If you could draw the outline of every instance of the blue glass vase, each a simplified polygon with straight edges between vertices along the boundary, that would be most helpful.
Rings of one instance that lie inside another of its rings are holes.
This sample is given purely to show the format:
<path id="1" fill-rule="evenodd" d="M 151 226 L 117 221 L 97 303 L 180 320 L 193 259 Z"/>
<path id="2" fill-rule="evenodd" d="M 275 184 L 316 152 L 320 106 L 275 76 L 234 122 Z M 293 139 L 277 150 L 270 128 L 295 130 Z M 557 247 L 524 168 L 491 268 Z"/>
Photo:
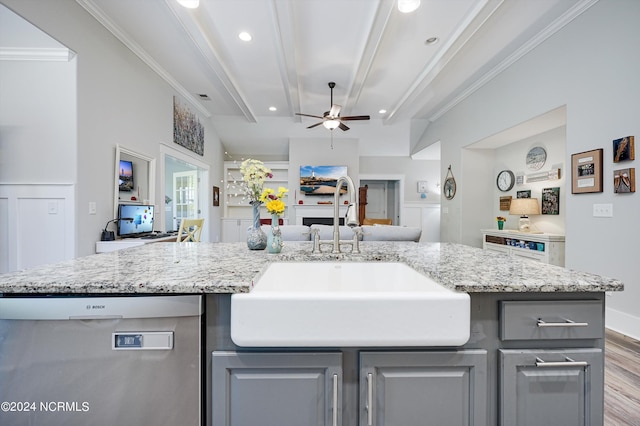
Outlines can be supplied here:
<path id="1" fill-rule="evenodd" d="M 247 233 L 247 245 L 250 250 L 264 250 L 267 245 L 267 236 L 260 226 L 260 206 L 262 203 L 256 201 L 252 201 L 251 203 L 253 210 L 253 222 L 252 226 L 248 228 Z"/>

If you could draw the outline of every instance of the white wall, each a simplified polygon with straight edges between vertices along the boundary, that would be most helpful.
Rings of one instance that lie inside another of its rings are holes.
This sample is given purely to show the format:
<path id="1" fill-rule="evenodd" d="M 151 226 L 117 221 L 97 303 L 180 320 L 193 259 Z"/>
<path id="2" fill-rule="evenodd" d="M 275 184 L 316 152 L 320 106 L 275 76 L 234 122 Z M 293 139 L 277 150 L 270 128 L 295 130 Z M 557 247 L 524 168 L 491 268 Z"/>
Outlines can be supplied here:
<path id="1" fill-rule="evenodd" d="M 115 146 L 119 144 L 134 151 L 156 159 L 160 158 L 159 143 L 173 144 L 181 151 L 211 165 L 209 182 L 220 182 L 222 178 L 223 148 L 210 120 L 200 117 L 205 129 L 205 155 L 201 157 L 173 143 L 173 98 L 175 91 L 73 0 L 40 1 L 2 0 L 6 5 L 54 38 L 77 53 L 77 162 L 68 166 L 76 172 L 76 256 L 95 253 L 95 243 L 103 226 L 113 216 L 113 202 Z M 210 205 L 204 215 L 211 218 L 210 235 L 219 235 L 218 212 Z M 88 202 L 97 202 L 97 215 L 88 214 Z M 156 191 L 155 205 L 164 205 L 164 200 L 160 200 L 160 191 Z M 158 174 L 156 188 L 164 184 Z"/>
<path id="2" fill-rule="evenodd" d="M 359 161 L 361 174 L 372 175 L 393 175 L 402 174 L 404 177 L 404 198 L 405 202 L 417 202 L 429 204 L 440 202 L 440 189 L 437 185 L 440 181 L 440 161 L 432 160 L 414 160 L 409 157 L 376 157 L 362 156 Z M 422 199 L 417 191 L 417 181 L 428 181 L 428 192 L 426 198 Z"/>
<path id="3" fill-rule="evenodd" d="M 353 180 L 357 189 L 359 182 L 359 163 L 358 140 L 354 139 L 341 139 L 335 142 L 332 149 L 328 131 L 327 138 L 291 139 L 289 145 L 289 171 L 288 175 L 289 183 L 289 203 L 295 203 L 295 200 L 302 200 L 306 204 L 315 204 L 319 201 L 333 201 L 333 198 L 323 197 L 305 196 L 300 193 L 300 166 L 312 165 L 339 166 L 347 166 L 347 173 Z M 342 199 L 347 199 L 345 195 L 341 195 Z M 294 217 L 293 211 L 289 217 Z"/>
<path id="4" fill-rule="evenodd" d="M 595 194 L 571 194 L 566 189 L 566 265 L 570 268 L 618 278 L 625 282 L 625 291 L 607 298 L 607 326 L 640 339 L 640 279 L 635 265 L 639 252 L 636 241 L 640 240 L 640 228 L 634 226 L 640 206 L 640 194 L 614 195 L 612 187 L 612 170 L 619 168 L 636 166 L 636 162 L 615 165 L 612 161 L 612 140 L 627 135 L 640 135 L 640 107 L 637 100 L 640 96 L 640 80 L 637 75 L 640 64 L 637 48 L 640 44 L 640 27 L 636 24 L 640 12 L 640 2 L 633 0 L 617 0 L 599 2 L 458 105 L 429 126 L 420 144 L 425 146 L 437 140 L 442 141 L 442 165 L 451 164 L 458 177 L 459 194 L 452 200 L 442 202 L 442 239 L 448 241 L 460 241 L 464 235 L 478 232 L 479 224 L 463 220 L 467 216 L 478 212 L 462 212 L 470 207 L 464 203 L 469 194 L 480 192 L 485 193 L 486 203 L 494 202 L 487 187 L 494 184 L 493 168 L 482 178 L 491 182 L 480 183 L 477 175 L 467 175 L 462 169 L 468 165 L 461 148 L 566 104 L 567 114 L 565 164 L 570 164 L 570 154 L 597 148 L 604 148 L 604 192 Z M 612 203 L 615 217 L 606 219 L 592 217 L 593 203 Z M 481 213 L 493 215 L 493 207 L 489 205 L 480 209 Z M 447 170 L 443 166 L 442 177 Z"/>

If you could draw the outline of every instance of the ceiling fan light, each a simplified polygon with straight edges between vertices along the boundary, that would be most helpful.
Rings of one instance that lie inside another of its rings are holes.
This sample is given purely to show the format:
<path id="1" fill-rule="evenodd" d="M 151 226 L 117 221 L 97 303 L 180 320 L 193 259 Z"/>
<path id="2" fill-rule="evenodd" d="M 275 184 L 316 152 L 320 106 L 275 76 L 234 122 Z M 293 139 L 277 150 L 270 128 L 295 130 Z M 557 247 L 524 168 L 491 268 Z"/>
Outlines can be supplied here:
<path id="1" fill-rule="evenodd" d="M 420 5 L 420 0 L 398 0 L 398 10 L 403 13 L 410 13 L 416 10 Z"/>
<path id="2" fill-rule="evenodd" d="M 199 7 L 199 0 L 177 0 L 178 3 L 182 6 L 186 8 L 194 9 Z"/>
<path id="3" fill-rule="evenodd" d="M 333 130 L 339 126 L 340 125 L 340 121 L 338 120 L 327 120 L 323 122 L 323 125 L 326 129 Z"/>

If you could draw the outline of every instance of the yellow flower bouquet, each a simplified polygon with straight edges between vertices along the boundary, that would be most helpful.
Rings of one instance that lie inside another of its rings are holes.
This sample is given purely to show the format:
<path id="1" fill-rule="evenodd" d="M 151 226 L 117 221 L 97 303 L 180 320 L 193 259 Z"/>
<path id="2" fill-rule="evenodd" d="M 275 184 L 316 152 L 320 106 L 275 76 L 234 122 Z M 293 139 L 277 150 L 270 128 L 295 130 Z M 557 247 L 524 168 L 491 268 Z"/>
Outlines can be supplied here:
<path id="1" fill-rule="evenodd" d="M 273 189 L 269 188 L 265 188 L 262 193 L 259 199 L 261 202 L 265 203 L 265 206 L 268 212 L 280 216 L 285 212 L 286 205 L 283 199 L 286 195 L 289 189 L 283 187 L 279 187 L 277 193 Z"/>
<path id="2" fill-rule="evenodd" d="M 496 219 L 499 223 L 501 221 L 503 222 L 507 220 L 506 217 L 501 216 L 497 216 Z"/>

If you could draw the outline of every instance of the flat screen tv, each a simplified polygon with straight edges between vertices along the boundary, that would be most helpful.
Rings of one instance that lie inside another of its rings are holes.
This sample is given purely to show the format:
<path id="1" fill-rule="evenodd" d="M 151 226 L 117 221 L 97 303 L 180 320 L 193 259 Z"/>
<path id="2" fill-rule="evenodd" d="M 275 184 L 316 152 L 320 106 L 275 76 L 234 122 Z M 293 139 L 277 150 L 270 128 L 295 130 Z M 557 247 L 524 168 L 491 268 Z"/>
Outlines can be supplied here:
<path id="1" fill-rule="evenodd" d="M 300 166 L 300 190 L 301 194 L 312 196 L 334 196 L 336 188 L 337 181 L 339 177 L 347 175 L 347 166 Z M 346 185 L 339 189 L 341 194 L 347 193 Z"/>
<path id="2" fill-rule="evenodd" d="M 131 161 L 124 160 L 120 160 L 119 167 L 119 191 L 123 191 L 128 192 L 133 191 L 134 187 L 133 174 L 133 165 Z"/>
<path id="3" fill-rule="evenodd" d="M 118 235 L 123 238 L 134 237 L 139 237 L 152 232 L 153 230 L 154 214 L 154 205 L 124 204 L 120 204 L 118 207 L 118 219 L 117 223 Z"/>

